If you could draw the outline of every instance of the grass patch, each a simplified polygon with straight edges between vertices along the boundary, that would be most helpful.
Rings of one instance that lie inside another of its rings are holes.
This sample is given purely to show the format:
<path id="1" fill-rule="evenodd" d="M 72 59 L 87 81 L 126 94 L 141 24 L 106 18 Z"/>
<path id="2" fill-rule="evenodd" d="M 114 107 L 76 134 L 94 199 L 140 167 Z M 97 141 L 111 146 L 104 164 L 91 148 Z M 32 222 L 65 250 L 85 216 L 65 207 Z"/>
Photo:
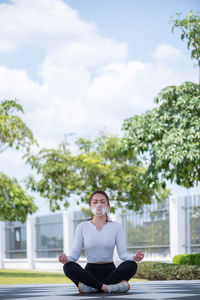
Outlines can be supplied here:
<path id="1" fill-rule="evenodd" d="M 72 281 L 66 277 L 63 273 L 53 272 L 44 272 L 32 271 L 22 270 L 4 269 L 0 269 L 0 283 L 1 285 L 8 284 L 33 284 L 54 283 L 71 283 Z"/>
<path id="2" fill-rule="evenodd" d="M 72 283 L 72 281 L 63 274 L 65 273 L 59 272 L 45 272 L 33 271 L 10 269 L 0 269 L 0 285 L 15 284 L 37 284 L 58 283 Z M 129 281 L 140 281 L 140 279 L 132 279 Z M 142 281 L 144 280 L 145 281 L 143 278 Z"/>

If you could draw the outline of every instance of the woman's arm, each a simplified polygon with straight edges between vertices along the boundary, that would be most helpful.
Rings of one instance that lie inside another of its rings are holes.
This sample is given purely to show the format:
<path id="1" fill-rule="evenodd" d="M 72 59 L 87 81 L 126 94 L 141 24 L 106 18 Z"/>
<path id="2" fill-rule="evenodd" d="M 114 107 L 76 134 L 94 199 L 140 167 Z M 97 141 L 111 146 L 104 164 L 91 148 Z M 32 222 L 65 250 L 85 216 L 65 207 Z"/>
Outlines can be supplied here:
<path id="1" fill-rule="evenodd" d="M 79 259 L 81 252 L 81 251 L 83 247 L 83 232 L 81 224 L 78 224 L 76 228 L 74 239 L 73 247 L 71 252 L 69 256 L 67 256 L 69 261 L 77 261 Z"/>
<path id="2" fill-rule="evenodd" d="M 117 224 L 119 225 L 117 234 L 116 239 L 116 246 L 118 255 L 120 259 L 124 261 L 129 260 L 134 260 L 133 255 L 132 255 L 127 252 L 126 245 L 125 236 L 123 230 L 123 229 L 120 223 Z"/>
<path id="3" fill-rule="evenodd" d="M 137 252 L 134 256 L 128 253 L 126 247 L 125 235 L 124 234 L 123 229 L 120 223 L 119 222 L 119 226 L 116 238 L 116 245 L 118 254 L 120 259 L 124 261 L 128 260 L 132 260 L 136 262 L 137 262 L 141 261 L 144 257 L 144 254 L 139 249 Z"/>

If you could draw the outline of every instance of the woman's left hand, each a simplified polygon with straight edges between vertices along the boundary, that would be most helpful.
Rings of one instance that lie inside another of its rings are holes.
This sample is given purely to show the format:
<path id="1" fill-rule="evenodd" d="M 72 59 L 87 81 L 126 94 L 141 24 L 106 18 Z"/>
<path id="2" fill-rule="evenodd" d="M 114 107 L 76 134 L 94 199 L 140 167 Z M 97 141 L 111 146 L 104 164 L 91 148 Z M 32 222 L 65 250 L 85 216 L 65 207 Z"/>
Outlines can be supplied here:
<path id="1" fill-rule="evenodd" d="M 140 261 L 144 258 L 144 254 L 140 251 L 142 250 L 138 250 L 136 254 L 133 258 L 135 261 Z"/>

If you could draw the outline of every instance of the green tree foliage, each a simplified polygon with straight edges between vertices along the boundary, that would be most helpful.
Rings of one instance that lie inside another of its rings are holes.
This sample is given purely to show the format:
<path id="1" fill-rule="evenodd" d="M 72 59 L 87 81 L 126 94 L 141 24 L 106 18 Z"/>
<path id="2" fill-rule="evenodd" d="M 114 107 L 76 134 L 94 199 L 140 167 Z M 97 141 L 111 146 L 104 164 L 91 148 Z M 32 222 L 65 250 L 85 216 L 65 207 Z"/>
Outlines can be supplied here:
<path id="1" fill-rule="evenodd" d="M 22 222 L 26 222 L 26 218 L 29 213 L 31 214 L 37 210 L 37 208 L 34 204 L 33 201 L 33 197 L 30 196 L 24 192 L 24 191 L 19 184 L 16 179 L 11 179 L 9 178 L 4 174 L 0 172 L 0 220 L 3 221 L 12 221 L 17 220 Z"/>
<path id="2" fill-rule="evenodd" d="M 0 153 L 4 151 L 9 147 L 12 147 L 16 149 L 25 149 L 26 152 L 30 151 L 31 144 L 36 144 L 36 142 L 31 131 L 17 114 L 24 112 L 22 106 L 13 100 L 5 100 L 0 103 Z M 33 197 L 25 193 L 25 192 L 15 178 L 10 179 L 6 174 L 0 173 L 0 220 L 18 221 L 25 222 L 27 215 L 35 212 L 37 208 L 33 201 Z"/>
<path id="3" fill-rule="evenodd" d="M 37 172 L 41 179 L 37 180 L 32 176 L 27 177 L 27 186 L 33 191 L 39 192 L 42 197 L 49 199 L 50 203 L 50 209 L 53 211 L 60 208 L 61 201 L 65 206 L 69 206 L 69 197 L 72 195 L 78 195 L 81 202 L 88 203 L 89 196 L 95 189 L 100 188 L 104 189 L 109 193 L 112 204 L 112 212 L 114 212 L 116 207 L 121 207 L 123 204 L 129 209 L 139 210 L 145 204 L 151 203 L 152 198 L 159 200 L 167 197 L 168 191 L 163 189 L 158 184 L 157 189 L 153 189 L 143 181 L 143 175 L 145 171 L 144 166 L 136 158 L 135 154 L 131 153 L 125 155 L 121 153 L 120 149 L 121 145 L 121 141 L 119 137 L 112 135 L 108 136 L 102 135 L 92 140 L 80 138 L 75 142 L 79 150 L 74 155 L 61 144 L 58 149 L 43 149 L 36 155 L 27 154 L 27 163 L 31 165 Z M 81 204 L 78 199 L 77 204 Z"/>
<path id="4" fill-rule="evenodd" d="M 177 255 L 173 257 L 173 262 L 174 264 L 183 265 L 196 265 L 200 266 L 200 253 L 195 253 L 197 254 L 187 254 Z"/>
<path id="5" fill-rule="evenodd" d="M 161 103 L 159 107 L 145 113 L 140 116 L 135 116 L 124 121 L 123 128 L 127 134 L 124 140 L 124 149 L 130 149 L 143 153 L 148 152 L 150 161 L 145 175 L 146 181 L 155 186 L 160 174 L 163 181 L 168 180 L 174 181 L 179 185 L 186 187 L 192 187 L 200 181 L 200 87 L 196 83 L 186 82 L 179 86 L 171 86 L 164 89 L 159 93 L 155 100 L 156 102 Z"/>
<path id="6" fill-rule="evenodd" d="M 24 112 L 22 106 L 19 104 L 14 100 L 5 100 L 0 103 L 0 152 L 4 151 L 5 149 L 9 147 L 13 147 L 17 149 L 21 148 L 25 148 L 27 152 L 28 151 L 30 150 L 30 146 L 34 143 L 36 143 L 36 142 L 31 131 L 22 120 L 18 115 L 18 113 L 22 113 Z"/>
<path id="7" fill-rule="evenodd" d="M 148 157 L 148 166 L 144 176 L 145 181 L 155 187 L 159 179 L 163 181 L 163 186 L 166 186 L 166 180 L 177 183 L 178 185 L 189 188 L 199 184 L 200 178 L 200 85 L 188 81 L 178 86 L 169 86 L 161 90 L 155 99 L 155 103 L 160 104 L 160 106 L 139 116 L 135 116 L 124 121 L 123 128 L 125 135 L 123 142 L 122 151 L 133 151 L 143 155 L 146 153 Z M 191 56 L 199 62 L 200 56 L 200 16 L 191 12 L 182 20 L 173 20 L 174 24 L 173 28 L 180 27 L 182 31 L 181 39 L 188 39 L 188 48 L 192 48 Z"/>
<path id="8" fill-rule="evenodd" d="M 180 29 L 181 31 L 181 39 L 183 40 L 187 40 L 187 48 L 191 50 L 191 58 L 198 61 L 197 62 L 199 67 L 199 85 L 200 83 L 200 12 L 196 13 L 193 13 L 192 10 L 186 15 L 186 17 L 182 19 L 175 19 L 171 17 L 169 22 L 173 24 L 172 29 L 172 33 L 176 27 Z M 183 13 L 177 13 L 176 15 L 180 16 Z"/>

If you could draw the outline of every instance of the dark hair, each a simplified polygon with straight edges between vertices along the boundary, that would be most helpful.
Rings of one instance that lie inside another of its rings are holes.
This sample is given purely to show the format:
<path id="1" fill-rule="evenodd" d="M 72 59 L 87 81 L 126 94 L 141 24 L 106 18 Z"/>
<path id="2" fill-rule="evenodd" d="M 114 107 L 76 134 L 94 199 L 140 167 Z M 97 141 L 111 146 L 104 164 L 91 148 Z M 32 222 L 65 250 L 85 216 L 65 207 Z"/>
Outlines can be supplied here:
<path id="1" fill-rule="evenodd" d="M 91 201 L 94 195 L 97 194 L 103 194 L 105 197 L 107 201 L 108 206 L 110 207 L 110 203 L 109 198 L 106 192 L 100 189 L 98 189 L 94 191 L 90 196 L 89 201 L 89 206 L 91 203 Z M 112 220 L 107 214 L 106 212 L 106 222 L 111 222 Z M 91 220 L 94 218 L 92 217 L 90 220 Z"/>

